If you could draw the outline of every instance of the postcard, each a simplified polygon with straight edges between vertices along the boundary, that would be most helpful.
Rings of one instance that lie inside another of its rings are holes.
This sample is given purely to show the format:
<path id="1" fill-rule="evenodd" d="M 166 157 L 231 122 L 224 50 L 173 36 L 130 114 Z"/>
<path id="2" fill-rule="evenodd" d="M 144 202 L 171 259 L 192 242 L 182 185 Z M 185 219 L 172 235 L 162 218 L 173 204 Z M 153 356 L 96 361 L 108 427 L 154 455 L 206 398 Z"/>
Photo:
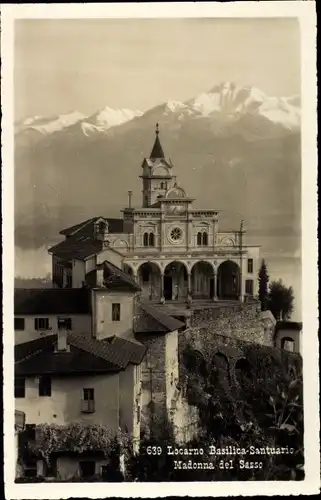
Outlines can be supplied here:
<path id="1" fill-rule="evenodd" d="M 319 466 L 317 247 L 316 34 L 315 2 L 279 2 L 7 5 L 2 8 L 2 73 L 4 356 L 5 479 L 8 499 L 74 498 L 271 495 L 317 493 L 320 487 Z"/>

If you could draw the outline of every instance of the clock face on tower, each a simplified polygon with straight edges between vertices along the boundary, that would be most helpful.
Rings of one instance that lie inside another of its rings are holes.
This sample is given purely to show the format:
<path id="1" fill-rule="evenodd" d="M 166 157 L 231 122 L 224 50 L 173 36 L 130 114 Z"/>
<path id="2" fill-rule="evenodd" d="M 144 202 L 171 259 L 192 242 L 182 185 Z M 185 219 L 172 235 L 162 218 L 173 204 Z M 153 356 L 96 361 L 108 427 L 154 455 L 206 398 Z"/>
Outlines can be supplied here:
<path id="1" fill-rule="evenodd" d="M 173 204 L 167 206 L 167 213 L 171 214 L 172 215 L 179 215 L 185 212 L 186 210 L 186 208 L 184 204 L 177 205 Z"/>
<path id="2" fill-rule="evenodd" d="M 181 242 L 182 242 L 184 235 L 183 229 L 179 227 L 171 227 L 168 232 L 168 238 L 172 243 L 177 244 Z"/>

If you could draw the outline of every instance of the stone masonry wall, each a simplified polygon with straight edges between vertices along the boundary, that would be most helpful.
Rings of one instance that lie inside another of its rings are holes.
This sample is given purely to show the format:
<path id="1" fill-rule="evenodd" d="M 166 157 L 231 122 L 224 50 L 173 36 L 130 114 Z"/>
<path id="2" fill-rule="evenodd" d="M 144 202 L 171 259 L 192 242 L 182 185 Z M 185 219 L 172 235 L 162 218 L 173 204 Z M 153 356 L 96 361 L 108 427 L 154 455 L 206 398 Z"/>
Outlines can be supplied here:
<path id="1" fill-rule="evenodd" d="M 136 334 L 136 338 L 148 348 L 142 363 L 142 416 L 141 429 L 149 436 L 151 432 L 155 435 L 156 431 L 160 429 L 160 421 L 165 418 L 166 412 L 166 365 L 165 358 L 166 346 L 165 335 L 145 334 Z"/>
<path id="2" fill-rule="evenodd" d="M 210 346 L 212 339 L 217 335 L 229 337 L 233 339 L 266 345 L 270 345 L 264 334 L 264 325 L 261 320 L 259 307 L 255 302 L 254 304 L 240 305 L 231 307 L 227 307 L 198 310 L 194 312 L 191 322 L 191 327 L 184 334 L 195 336 L 198 328 L 202 328 L 202 344 Z"/>

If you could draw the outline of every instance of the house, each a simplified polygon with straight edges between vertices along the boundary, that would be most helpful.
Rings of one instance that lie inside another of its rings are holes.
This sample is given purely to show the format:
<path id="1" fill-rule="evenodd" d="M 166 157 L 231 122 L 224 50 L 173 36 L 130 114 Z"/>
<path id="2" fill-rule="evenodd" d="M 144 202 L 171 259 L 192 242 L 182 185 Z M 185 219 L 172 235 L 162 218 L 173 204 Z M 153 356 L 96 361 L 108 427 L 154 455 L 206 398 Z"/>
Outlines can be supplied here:
<path id="1" fill-rule="evenodd" d="M 138 450 L 141 433 L 149 434 L 154 433 L 159 419 L 175 421 L 175 404 L 179 397 L 178 378 L 178 332 L 185 328 L 185 324 L 139 299 L 139 286 L 131 277 L 109 261 L 104 261 L 91 273 L 92 287 L 69 289 L 15 290 L 15 327 L 19 322 L 22 328 L 16 330 L 15 361 L 15 394 L 16 410 L 25 414 L 26 432 L 20 437 L 35 442 L 37 426 L 46 424 L 63 427 L 77 423 L 83 425 L 106 426 L 115 434 L 121 430 L 130 434 L 134 443 L 134 451 Z M 106 465 L 106 458 L 96 453 L 89 458 L 60 451 L 55 460 L 54 470 L 48 470 L 44 461 L 25 456 L 24 473 L 43 475 L 53 474 L 61 480 L 100 472 Z"/>
<path id="2" fill-rule="evenodd" d="M 146 351 L 146 346 L 114 336 L 102 340 L 61 329 L 57 335 L 52 335 L 16 345 L 15 350 L 15 394 L 16 410 L 25 413 L 26 429 L 30 432 L 38 425 L 43 423 L 64 426 L 74 423 L 101 425 L 105 426 L 116 436 L 119 430 L 128 432 L 132 436 L 134 443 L 134 449 L 138 449 L 140 432 L 141 392 L 141 363 Z M 79 464 L 84 461 L 83 456 L 67 456 L 59 457 L 56 466 L 58 479 L 67 479 L 81 473 Z M 99 473 L 99 467 L 106 464 L 91 457 L 96 462 L 95 473 Z"/>
<path id="3" fill-rule="evenodd" d="M 133 319 L 134 297 L 141 290 L 136 282 L 109 261 L 104 261 L 99 267 L 90 273 L 90 286 L 86 287 L 70 289 L 66 288 L 62 289 L 49 288 L 43 289 L 15 289 L 14 298 L 14 312 L 15 344 L 39 338 L 41 336 L 56 334 L 62 329 L 66 329 L 72 332 L 102 338 L 111 331 L 119 336 L 133 338 L 132 323 Z"/>
<path id="4" fill-rule="evenodd" d="M 284 349 L 297 353 L 301 353 L 302 345 L 301 339 L 302 333 L 302 322 L 286 321 L 277 321 L 275 327 L 274 334 L 274 338 L 275 346 L 279 348 Z"/>

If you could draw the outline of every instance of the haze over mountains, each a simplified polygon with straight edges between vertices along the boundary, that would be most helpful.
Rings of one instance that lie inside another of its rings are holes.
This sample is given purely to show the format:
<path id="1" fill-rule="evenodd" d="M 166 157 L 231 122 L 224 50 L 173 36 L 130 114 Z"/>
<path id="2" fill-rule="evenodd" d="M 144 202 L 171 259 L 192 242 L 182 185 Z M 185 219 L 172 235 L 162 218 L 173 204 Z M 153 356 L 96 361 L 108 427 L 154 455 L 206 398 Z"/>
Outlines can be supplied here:
<path id="1" fill-rule="evenodd" d="M 15 193 L 16 245 L 22 248 L 35 248 L 56 240 L 60 229 L 95 215 L 120 216 L 119 212 L 127 203 L 127 190 L 133 190 L 133 205 L 141 205 L 141 182 L 139 178 L 142 159 L 149 155 L 154 139 L 155 122 L 160 123 L 160 137 L 166 156 L 172 159 L 178 184 L 182 185 L 189 195 L 196 198 L 195 205 L 200 208 L 216 208 L 222 211 L 223 224 L 230 226 L 244 217 L 250 240 L 260 245 L 261 238 L 270 237 L 270 251 L 296 252 L 299 247 L 301 202 L 300 197 L 301 162 L 300 157 L 300 96 L 269 97 L 258 89 L 250 87 L 246 88 L 227 82 L 184 102 L 169 101 L 146 111 L 105 108 L 88 117 L 77 111 L 54 117 L 28 117 L 15 124 Z"/>

